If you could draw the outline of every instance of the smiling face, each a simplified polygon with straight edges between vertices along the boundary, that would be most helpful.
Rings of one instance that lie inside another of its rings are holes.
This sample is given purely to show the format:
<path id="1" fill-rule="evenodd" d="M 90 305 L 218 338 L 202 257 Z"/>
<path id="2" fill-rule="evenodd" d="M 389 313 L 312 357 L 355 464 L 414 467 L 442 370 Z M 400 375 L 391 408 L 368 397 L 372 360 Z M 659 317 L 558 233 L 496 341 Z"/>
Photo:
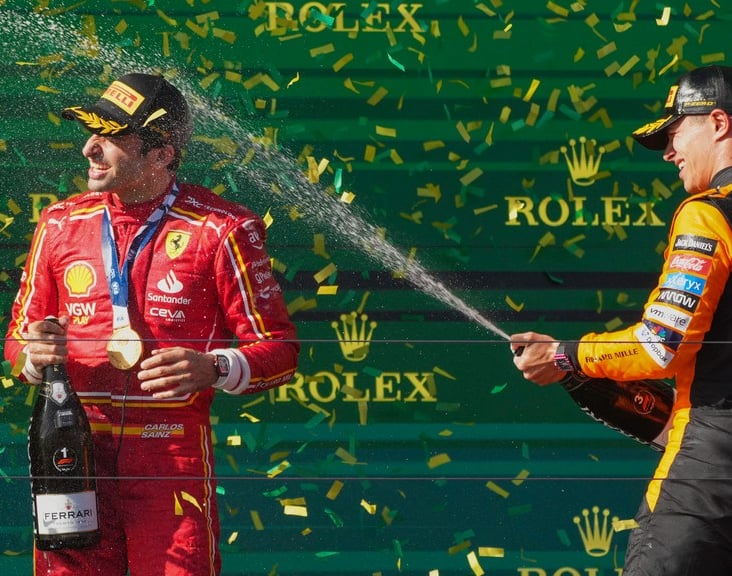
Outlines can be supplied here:
<path id="1" fill-rule="evenodd" d="M 729 165 L 728 160 L 723 152 L 725 148 L 720 144 L 727 134 L 729 127 L 729 117 L 720 110 L 716 110 L 707 115 L 688 115 L 681 118 L 667 129 L 668 142 L 663 155 L 664 160 L 671 162 L 679 169 L 679 176 L 687 193 L 694 194 L 708 189 L 713 176 L 721 169 Z"/>
<path id="2" fill-rule="evenodd" d="M 83 155 L 89 160 L 88 179 L 89 190 L 115 192 L 124 203 L 137 203 L 157 197 L 167 188 L 171 175 L 167 168 L 173 153 L 172 145 L 155 148 L 143 155 L 143 141 L 135 134 L 108 138 L 93 134 L 87 141 L 82 151 Z"/>

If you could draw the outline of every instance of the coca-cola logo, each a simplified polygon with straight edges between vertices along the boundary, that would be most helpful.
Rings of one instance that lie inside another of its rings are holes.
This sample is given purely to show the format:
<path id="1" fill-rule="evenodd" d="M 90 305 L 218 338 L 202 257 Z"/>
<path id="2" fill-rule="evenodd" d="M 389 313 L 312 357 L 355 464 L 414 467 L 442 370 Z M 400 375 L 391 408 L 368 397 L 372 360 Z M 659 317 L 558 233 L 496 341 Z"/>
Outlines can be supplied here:
<path id="1" fill-rule="evenodd" d="M 655 398 L 652 393 L 646 390 L 639 390 L 634 394 L 633 401 L 634 407 L 637 412 L 641 414 L 648 414 L 652 411 L 655 404 Z"/>
<path id="2" fill-rule="evenodd" d="M 668 268 L 692 272 L 702 275 L 707 275 L 711 266 L 711 260 L 697 256 L 681 254 L 673 255 Z"/>

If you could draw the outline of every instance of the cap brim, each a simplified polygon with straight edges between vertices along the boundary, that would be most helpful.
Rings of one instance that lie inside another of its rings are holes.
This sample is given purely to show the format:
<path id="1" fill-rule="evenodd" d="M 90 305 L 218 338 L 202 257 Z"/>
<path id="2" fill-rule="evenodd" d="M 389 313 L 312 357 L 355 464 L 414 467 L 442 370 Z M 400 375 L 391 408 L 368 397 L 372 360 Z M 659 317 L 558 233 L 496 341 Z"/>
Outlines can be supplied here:
<path id="1" fill-rule="evenodd" d="M 653 150 L 663 150 L 666 146 L 668 142 L 668 137 L 666 133 L 667 128 L 682 116 L 677 114 L 672 114 L 646 124 L 635 130 L 632 134 L 633 138 L 644 147 Z"/>
<path id="2" fill-rule="evenodd" d="M 80 122 L 85 129 L 92 133 L 107 136 L 120 136 L 128 133 L 132 131 L 129 124 L 123 124 L 106 116 L 103 109 L 101 109 L 97 106 L 92 106 L 85 109 L 78 106 L 65 108 L 62 112 L 62 118 L 69 120 L 75 120 Z"/>

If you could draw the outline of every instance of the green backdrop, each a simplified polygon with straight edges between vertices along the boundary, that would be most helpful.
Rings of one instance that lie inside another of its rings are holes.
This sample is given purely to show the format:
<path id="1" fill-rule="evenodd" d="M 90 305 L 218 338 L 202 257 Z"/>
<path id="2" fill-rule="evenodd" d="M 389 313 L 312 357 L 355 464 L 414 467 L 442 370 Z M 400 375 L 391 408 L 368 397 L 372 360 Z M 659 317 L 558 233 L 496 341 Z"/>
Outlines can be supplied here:
<path id="1" fill-rule="evenodd" d="M 504 334 L 531 329 L 569 338 L 634 322 L 659 269 L 669 218 L 683 194 L 673 167 L 632 142 L 630 131 L 660 114 L 668 87 L 683 70 L 724 61 L 731 11 L 714 0 L 657 3 L 632 1 L 428 0 L 421 2 L 267 2 L 248 0 L 0 0 L 0 45 L 4 54 L 0 84 L 0 311 L 3 334 L 35 221 L 42 206 L 84 190 L 86 164 L 80 153 L 85 137 L 77 125 L 59 120 L 62 107 L 95 99 L 114 77 L 133 70 L 164 72 L 194 103 L 196 131 L 181 170 L 181 179 L 202 183 L 266 216 L 270 251 L 303 345 L 300 368 L 292 384 L 259 396 L 217 398 L 214 409 L 225 574 L 505 574 L 570 576 L 619 574 L 631 519 L 658 454 L 586 418 L 559 387 L 535 388 L 515 372 Z M 26 436 L 33 391 L 10 378 L 7 365 L 1 402 L 0 572 L 30 574 L 32 542 Z"/>

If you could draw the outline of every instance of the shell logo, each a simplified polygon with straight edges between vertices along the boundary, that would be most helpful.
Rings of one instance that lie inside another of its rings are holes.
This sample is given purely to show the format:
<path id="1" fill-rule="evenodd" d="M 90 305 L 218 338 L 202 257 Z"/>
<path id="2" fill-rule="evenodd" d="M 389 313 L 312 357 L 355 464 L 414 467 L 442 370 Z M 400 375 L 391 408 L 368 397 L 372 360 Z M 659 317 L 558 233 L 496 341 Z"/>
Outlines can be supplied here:
<path id="1" fill-rule="evenodd" d="M 64 283 L 67 289 L 69 296 L 74 297 L 88 297 L 92 288 L 96 283 L 96 274 L 92 266 L 86 262 L 75 262 L 67 267 L 64 274 Z"/>

